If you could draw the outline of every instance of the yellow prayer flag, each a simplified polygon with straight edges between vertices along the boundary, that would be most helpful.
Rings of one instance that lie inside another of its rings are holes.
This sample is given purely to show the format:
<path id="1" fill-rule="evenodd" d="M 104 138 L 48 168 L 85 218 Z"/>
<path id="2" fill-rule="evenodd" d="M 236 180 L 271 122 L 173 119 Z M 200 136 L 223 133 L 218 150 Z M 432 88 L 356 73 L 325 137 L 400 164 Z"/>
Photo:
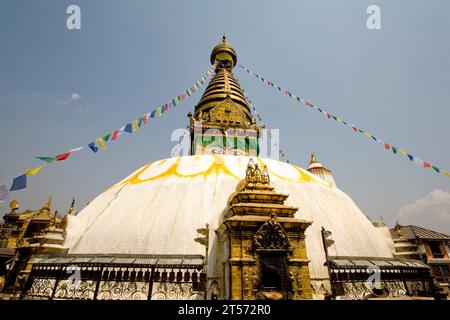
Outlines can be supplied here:
<path id="1" fill-rule="evenodd" d="M 25 172 L 26 175 L 35 175 L 46 165 L 41 165 L 43 166 L 40 166 L 34 169 L 27 169 Z"/>
<path id="2" fill-rule="evenodd" d="M 371 134 L 367 132 L 364 133 L 366 137 L 370 138 L 371 136 Z"/>
<path id="3" fill-rule="evenodd" d="M 133 132 L 137 132 L 139 130 L 138 121 L 139 120 L 133 120 L 132 123 L 132 130 Z"/>
<path id="4" fill-rule="evenodd" d="M 160 117 L 161 115 L 161 109 L 159 106 L 156 110 L 157 117 Z"/>
<path id="5" fill-rule="evenodd" d="M 103 138 L 99 138 L 96 140 L 97 144 L 101 150 L 105 150 L 106 148 L 106 144 Z"/>
<path id="6" fill-rule="evenodd" d="M 399 153 L 406 156 L 407 154 L 404 150 L 400 149 L 399 148 Z"/>
<path id="7" fill-rule="evenodd" d="M 448 171 L 444 171 L 444 175 L 448 177 L 450 177 L 450 173 Z"/>

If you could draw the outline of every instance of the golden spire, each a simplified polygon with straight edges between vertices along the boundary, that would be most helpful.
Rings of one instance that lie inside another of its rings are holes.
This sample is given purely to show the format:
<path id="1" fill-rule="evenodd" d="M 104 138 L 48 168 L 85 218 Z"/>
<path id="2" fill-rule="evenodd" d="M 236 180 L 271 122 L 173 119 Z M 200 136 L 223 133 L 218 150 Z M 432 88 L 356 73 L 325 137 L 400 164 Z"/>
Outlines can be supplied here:
<path id="1" fill-rule="evenodd" d="M 41 211 L 50 211 L 51 209 L 52 200 L 52 196 L 49 196 L 49 198 L 47 202 L 41 209 Z"/>
<path id="2" fill-rule="evenodd" d="M 75 209 L 75 199 L 74 197 L 67 213 L 68 215 L 72 215 L 74 213 Z"/>
<path id="3" fill-rule="evenodd" d="M 217 104 L 226 100 L 229 102 L 228 105 L 232 106 L 242 112 L 241 125 L 247 122 L 251 124 L 252 118 L 250 108 L 239 84 L 233 76 L 232 71 L 237 62 L 237 54 L 233 47 L 228 43 L 225 35 L 224 35 L 221 42 L 213 48 L 211 55 L 211 64 L 217 64 L 214 77 L 211 80 L 195 109 L 194 116 L 196 119 L 200 115 L 207 117 L 210 110 L 217 105 Z"/>
<path id="4" fill-rule="evenodd" d="M 315 155 L 315 153 L 313 153 L 311 154 L 310 163 L 308 164 L 318 163 L 318 161 Z"/>

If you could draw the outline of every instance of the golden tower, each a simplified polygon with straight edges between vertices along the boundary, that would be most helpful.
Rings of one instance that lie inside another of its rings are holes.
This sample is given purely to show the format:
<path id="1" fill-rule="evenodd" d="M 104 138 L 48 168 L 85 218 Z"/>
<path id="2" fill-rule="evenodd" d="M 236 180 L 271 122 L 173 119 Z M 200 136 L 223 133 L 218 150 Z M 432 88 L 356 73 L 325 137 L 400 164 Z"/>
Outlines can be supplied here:
<path id="1" fill-rule="evenodd" d="M 233 75 L 232 71 L 237 62 L 237 55 L 233 47 L 228 43 L 225 34 L 221 43 L 213 48 L 210 59 L 212 64 L 216 66 L 214 75 L 196 107 L 193 115 L 189 114 L 190 118 L 191 148 L 191 154 L 224 154 L 257 156 L 258 152 L 258 140 L 261 127 L 257 126 L 243 92 Z"/>

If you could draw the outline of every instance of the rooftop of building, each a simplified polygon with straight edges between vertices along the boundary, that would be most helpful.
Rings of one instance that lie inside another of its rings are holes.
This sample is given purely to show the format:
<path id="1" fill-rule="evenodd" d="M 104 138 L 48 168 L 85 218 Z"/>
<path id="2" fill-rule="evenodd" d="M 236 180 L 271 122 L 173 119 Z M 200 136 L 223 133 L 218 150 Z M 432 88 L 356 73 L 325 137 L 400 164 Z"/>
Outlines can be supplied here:
<path id="1" fill-rule="evenodd" d="M 395 238 L 400 236 L 406 240 L 414 240 L 418 239 L 425 240 L 450 240 L 450 236 L 446 234 L 435 231 L 414 225 L 407 225 L 405 226 L 397 225 L 391 229 L 391 233 L 394 239 Z"/>

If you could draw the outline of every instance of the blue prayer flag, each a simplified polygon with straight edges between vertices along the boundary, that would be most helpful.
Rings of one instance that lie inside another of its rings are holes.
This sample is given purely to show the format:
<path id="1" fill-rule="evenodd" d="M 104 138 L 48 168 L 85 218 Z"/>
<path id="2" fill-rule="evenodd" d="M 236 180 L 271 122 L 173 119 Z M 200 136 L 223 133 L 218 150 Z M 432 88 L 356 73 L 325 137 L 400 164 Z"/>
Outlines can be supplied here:
<path id="1" fill-rule="evenodd" d="M 27 184 L 27 175 L 25 174 L 22 175 L 13 179 L 13 183 L 10 189 L 10 191 L 18 190 L 26 188 Z"/>
<path id="2" fill-rule="evenodd" d="M 93 142 L 88 145 L 91 150 L 95 153 L 98 151 L 98 148 L 95 144 L 95 142 Z"/>
<path id="3" fill-rule="evenodd" d="M 125 128 L 124 131 L 129 132 L 127 133 L 131 133 L 133 132 L 132 128 L 132 124 L 130 123 L 128 123 Z"/>

